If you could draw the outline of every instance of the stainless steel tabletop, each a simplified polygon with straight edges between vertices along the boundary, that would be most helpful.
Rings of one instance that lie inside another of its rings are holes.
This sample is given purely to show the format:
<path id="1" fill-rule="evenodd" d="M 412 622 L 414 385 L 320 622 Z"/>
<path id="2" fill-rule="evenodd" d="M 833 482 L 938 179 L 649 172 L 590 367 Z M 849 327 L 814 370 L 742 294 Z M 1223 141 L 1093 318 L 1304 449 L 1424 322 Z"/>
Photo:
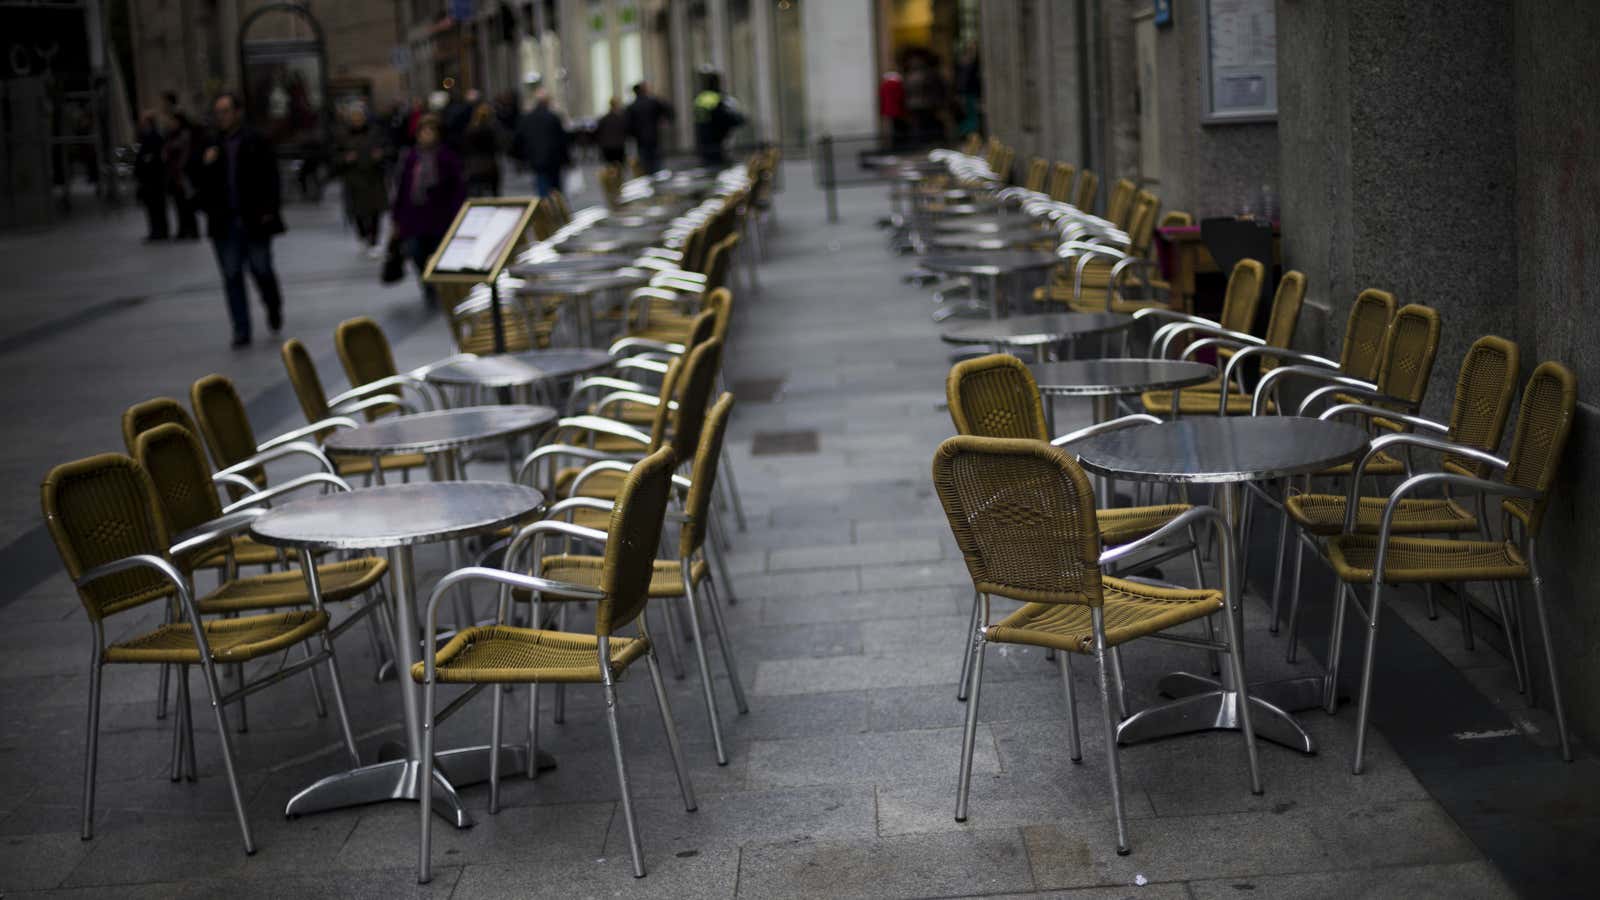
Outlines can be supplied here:
<path id="1" fill-rule="evenodd" d="M 1323 470 L 1358 458 L 1368 447 L 1369 437 L 1363 430 L 1345 423 L 1298 417 L 1265 416 L 1261 417 L 1198 417 L 1122 429 L 1085 439 L 1071 446 L 1085 470 L 1123 480 L 1222 484 L 1273 479 Z"/>
<path id="2" fill-rule="evenodd" d="M 570 296 L 598 293 L 606 291 L 643 286 L 651 279 L 647 274 L 636 274 L 599 272 L 595 273 L 577 273 L 544 279 L 527 284 L 520 290 L 524 293 Z"/>
<path id="3" fill-rule="evenodd" d="M 1034 364 L 1030 368 L 1041 394 L 1050 396 L 1121 396 L 1151 390 L 1175 389 L 1203 383 L 1218 376 L 1216 366 L 1193 361 L 1138 359 L 1088 359 Z"/>
<path id="4" fill-rule="evenodd" d="M 945 330 L 941 336 L 945 342 L 955 344 L 997 344 L 1011 346 L 1033 346 L 1057 342 L 1069 338 L 1108 333 L 1131 327 L 1134 321 L 1131 316 L 1111 313 L 1047 313 L 1012 317 L 1004 319 L 969 322 Z"/>
<path id="5" fill-rule="evenodd" d="M 488 531 L 534 517 L 545 502 L 540 490 L 506 482 L 463 482 L 427 482 L 379 486 L 348 492 L 325 494 L 289 502 L 262 515 L 251 525 L 251 537 L 264 544 L 286 547 L 339 549 L 381 549 L 444 541 Z"/>
<path id="6" fill-rule="evenodd" d="M 1040 219 L 1020 213 L 1007 213 L 996 215 L 961 217 L 932 223 L 931 230 L 941 234 L 955 234 L 976 232 L 983 233 L 996 233 L 1016 231 L 1026 228 L 1031 228 L 1042 234 L 1049 235 L 1055 233 L 1040 227 L 1046 223 Z"/>
<path id="7" fill-rule="evenodd" d="M 920 265 L 930 270 L 958 274 L 997 276 L 1011 273 L 1050 268 L 1060 262 L 1060 258 L 1053 253 L 1041 251 L 1007 250 L 997 252 L 929 255 L 920 260 Z"/>
<path id="8" fill-rule="evenodd" d="M 541 261 L 513 263 L 507 270 L 513 276 L 532 280 L 598 272 L 609 272 L 630 265 L 635 261 L 631 256 L 619 255 L 562 256 Z"/>
<path id="9" fill-rule="evenodd" d="M 616 232 L 603 235 L 592 235 L 581 233 L 561 241 L 557 246 L 560 251 L 567 253 L 615 254 L 640 249 L 654 245 L 658 239 L 657 235 L 644 231 Z"/>
<path id="10" fill-rule="evenodd" d="M 405 416 L 397 416 L 364 423 L 355 428 L 337 431 L 325 441 L 324 448 L 333 453 L 363 455 L 398 453 L 432 453 L 457 448 L 481 441 L 518 435 L 540 428 L 554 421 L 559 415 L 555 409 L 543 406 L 501 405 L 440 410 Z"/>
<path id="11" fill-rule="evenodd" d="M 989 232 L 975 231 L 960 231 L 935 234 L 925 238 L 929 247 L 939 250 L 1000 251 L 1047 241 L 1052 243 L 1059 242 L 1058 236 L 1048 232 L 1042 232 L 1036 229 L 1024 227 Z"/>
<path id="12" fill-rule="evenodd" d="M 428 371 L 427 380 L 440 384 L 494 388 L 525 386 L 552 379 L 596 372 L 609 366 L 614 359 L 602 349 L 557 349 L 528 351 L 523 353 L 479 356 L 438 366 Z"/>

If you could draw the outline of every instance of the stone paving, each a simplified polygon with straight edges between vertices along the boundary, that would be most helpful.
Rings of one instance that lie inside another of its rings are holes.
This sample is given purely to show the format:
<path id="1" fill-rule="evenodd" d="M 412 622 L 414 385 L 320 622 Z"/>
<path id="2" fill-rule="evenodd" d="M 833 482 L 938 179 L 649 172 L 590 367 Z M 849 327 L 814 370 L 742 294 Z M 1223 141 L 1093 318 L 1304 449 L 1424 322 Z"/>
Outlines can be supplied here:
<path id="1" fill-rule="evenodd" d="M 971 591 L 927 475 L 934 446 L 951 431 L 942 402 L 946 359 L 922 293 L 899 283 L 908 261 L 888 256 L 871 221 L 884 205 L 876 189 L 842 194 L 843 225 L 827 226 L 807 169 L 791 166 L 759 300 L 741 294 L 727 365 L 733 390 L 779 380 L 772 398 L 736 408 L 730 449 L 749 520 L 730 557 L 737 603 L 727 609 L 752 712 L 738 717 L 719 675 L 731 764 L 716 766 L 694 669 L 670 691 L 700 801 L 697 813 L 683 812 L 645 678 L 624 684 L 623 723 L 649 877 L 632 880 L 598 690 L 572 690 L 565 724 L 541 723 L 541 736 L 561 764 L 535 781 L 506 780 L 499 815 L 487 815 L 485 787 L 464 789 L 479 824 L 462 832 L 435 821 L 434 883 L 415 885 L 416 807 L 396 802 L 285 821 L 282 804 L 301 786 L 342 767 L 335 724 L 316 718 L 298 679 L 251 698 L 249 733 L 233 737 L 259 853 L 241 853 L 210 718 L 198 713 L 198 782 L 168 781 L 169 730 L 153 718 L 154 671 L 108 670 L 94 841 L 77 837 L 89 629 L 64 577 L 56 573 L 0 608 L 0 895 L 84 897 L 264 896 L 591 897 L 929 897 L 1026 895 L 1082 898 L 1343 897 L 1503 897 L 1513 892 L 1381 735 L 1372 736 L 1365 775 L 1348 774 L 1352 715 L 1303 714 L 1323 751 L 1309 758 L 1263 743 L 1264 796 L 1251 796 L 1241 738 L 1216 732 L 1125 748 L 1122 761 L 1133 855 L 1117 857 L 1091 666 L 1077 666 L 1085 760 L 1070 763 L 1057 668 L 1026 648 L 991 653 L 986 670 L 969 822 L 952 820 L 963 706 L 954 697 Z M 208 246 L 137 247 L 134 213 L 1 241 L 0 273 L 34 305 L 8 304 L 1 366 L 23 422 L 1 461 L 0 542 L 37 528 L 37 481 L 52 463 L 117 447 L 120 409 L 154 393 L 184 396 L 189 380 L 214 370 L 236 377 L 264 436 L 300 422 L 271 341 L 231 353 Z M 308 341 L 331 391 L 338 387 L 331 328 L 351 314 L 379 315 L 406 366 L 449 352 L 443 322 L 425 317 L 411 285 L 385 290 L 338 223 L 332 202 L 290 210 L 291 235 L 279 245 L 292 333 Z M 400 734 L 393 686 L 374 683 L 368 639 L 352 632 L 338 646 L 363 754 Z M 1133 646 L 1125 658 L 1134 706 L 1149 702 L 1159 674 L 1205 663 L 1192 649 Z M 1253 676 L 1317 671 L 1314 659 L 1289 667 L 1255 600 L 1246 611 Z M 481 698 L 440 730 L 440 747 L 483 742 L 489 705 Z M 758 437 L 814 431 L 816 452 L 751 455 Z M 442 552 L 419 555 L 423 584 L 444 571 Z M 114 634 L 149 625 L 149 615 L 127 614 Z M 524 716 L 521 692 L 506 705 L 513 730 Z M 1061 428 L 1089 413 L 1062 405 Z"/>

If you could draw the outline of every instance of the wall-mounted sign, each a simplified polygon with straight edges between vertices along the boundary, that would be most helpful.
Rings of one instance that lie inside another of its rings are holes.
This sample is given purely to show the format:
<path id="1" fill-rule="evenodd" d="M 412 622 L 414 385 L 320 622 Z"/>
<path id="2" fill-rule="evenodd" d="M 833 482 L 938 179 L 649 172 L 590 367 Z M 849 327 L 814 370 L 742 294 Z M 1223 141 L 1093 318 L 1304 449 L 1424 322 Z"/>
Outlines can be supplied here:
<path id="1" fill-rule="evenodd" d="M 1156 26 L 1168 26 L 1172 24 L 1173 10 L 1173 0 L 1153 0 L 1153 21 Z"/>
<path id="2" fill-rule="evenodd" d="M 1206 0 L 1205 52 L 1202 56 L 1205 69 L 1203 122 L 1211 123 L 1261 122 L 1275 120 L 1277 114 L 1276 41 L 1274 1 L 1270 0 Z"/>

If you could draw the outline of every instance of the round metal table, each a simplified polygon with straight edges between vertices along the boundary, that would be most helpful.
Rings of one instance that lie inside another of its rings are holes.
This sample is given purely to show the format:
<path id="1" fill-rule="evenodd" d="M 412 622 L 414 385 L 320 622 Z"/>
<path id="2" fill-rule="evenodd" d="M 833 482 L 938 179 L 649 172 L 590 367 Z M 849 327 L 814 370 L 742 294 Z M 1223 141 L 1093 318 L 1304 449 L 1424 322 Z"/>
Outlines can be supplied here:
<path id="1" fill-rule="evenodd" d="M 338 454 L 378 456 L 399 453 L 420 453 L 435 457 L 447 455 L 460 448 L 484 441 L 516 437 L 536 430 L 554 421 L 559 415 L 556 409 L 544 406 L 501 405 L 440 410 L 386 418 L 362 424 L 355 428 L 337 431 L 327 438 L 323 446 L 327 451 Z"/>
<path id="2" fill-rule="evenodd" d="M 1076 442 L 1070 447 L 1086 471 L 1122 480 L 1213 485 L 1223 514 L 1237 527 L 1242 526 L 1241 495 L 1244 483 L 1286 478 L 1353 461 L 1366 451 L 1370 438 L 1363 430 L 1345 423 L 1298 417 L 1196 417 L 1114 431 Z M 1239 695 L 1225 668 L 1221 680 L 1182 672 L 1165 676 L 1159 684 L 1162 693 L 1179 699 L 1138 712 L 1118 725 L 1118 741 L 1125 743 L 1199 730 L 1239 728 Z M 1311 754 L 1316 749 L 1313 740 L 1291 713 L 1322 704 L 1324 683 L 1322 676 L 1309 676 L 1249 686 L 1253 728 L 1258 736 Z M 1241 558 L 1233 561 L 1233 572 L 1243 573 L 1243 539 L 1235 539 Z"/>
<path id="3" fill-rule="evenodd" d="M 562 240 L 555 246 L 563 253 L 598 254 L 612 255 L 639 250 L 655 245 L 660 237 L 650 230 L 620 230 L 609 232 L 591 234 L 587 231 L 573 235 Z"/>
<path id="4" fill-rule="evenodd" d="M 931 231 L 941 234 L 978 232 L 983 233 L 1000 233 L 1032 228 L 1042 234 L 1051 235 L 1051 231 L 1041 230 L 1041 226 L 1049 224 L 1046 220 L 1020 213 L 1007 213 L 995 215 L 963 217 L 933 223 L 930 227 Z"/>
<path id="5" fill-rule="evenodd" d="M 545 296 L 558 296 L 573 299 L 579 342 L 585 348 L 595 346 L 593 298 L 595 294 L 605 294 L 640 287 L 649 283 L 650 276 L 645 273 L 602 272 L 549 278 L 527 284 L 519 289 L 521 293 Z"/>
<path id="6" fill-rule="evenodd" d="M 532 280 L 564 277 L 577 274 L 606 273 L 631 265 L 635 260 L 631 257 L 619 254 L 612 255 L 561 256 L 539 261 L 514 263 L 506 269 L 512 276 Z"/>
<path id="7" fill-rule="evenodd" d="M 1054 244 L 1060 241 L 1056 234 L 1031 227 L 1014 227 L 1003 230 L 985 231 L 974 230 L 966 231 L 960 230 L 937 233 L 926 238 L 925 243 L 932 249 L 942 251 L 999 251 L 1047 242 Z"/>
<path id="8" fill-rule="evenodd" d="M 535 387 L 548 385 L 573 376 L 590 374 L 607 368 L 614 360 L 602 349 L 562 348 L 530 351 L 514 354 L 488 355 L 463 359 L 437 366 L 427 372 L 427 380 L 441 385 L 479 390 L 508 389 L 530 395 Z"/>
<path id="9" fill-rule="evenodd" d="M 1018 250 L 1003 250 L 993 252 L 928 255 L 919 262 L 921 266 L 932 271 L 975 277 L 993 318 L 1000 318 L 1007 314 L 1007 299 L 1006 292 L 1000 290 L 1000 278 L 1047 270 L 1059 263 L 1060 259 L 1053 252 Z"/>
<path id="10" fill-rule="evenodd" d="M 1092 399 L 1094 424 L 1112 418 L 1116 398 L 1152 390 L 1177 389 L 1203 383 L 1217 377 L 1217 367 L 1191 360 L 1125 359 L 1092 359 L 1037 363 L 1029 367 L 1043 400 L 1049 433 L 1055 435 L 1054 400 L 1059 397 L 1084 397 Z"/>
<path id="11" fill-rule="evenodd" d="M 998 353 L 1006 348 L 1026 347 L 1033 349 L 1043 363 L 1053 358 L 1056 345 L 1065 342 L 1074 342 L 1083 337 L 1108 334 L 1130 328 L 1135 323 L 1131 316 L 1113 313 L 1046 313 L 1013 317 L 998 321 L 969 322 L 946 329 L 940 336 L 947 343 L 962 345 L 991 345 Z"/>
<path id="12" fill-rule="evenodd" d="M 291 797 L 284 813 L 294 816 L 392 799 L 418 800 L 422 737 L 421 692 L 409 673 L 419 657 L 419 633 L 416 620 L 413 546 L 490 532 L 535 517 L 545 502 L 540 491 L 522 485 L 482 482 L 396 484 L 295 500 L 264 514 L 251 525 L 251 536 L 260 543 L 310 552 L 316 550 L 386 550 L 392 587 L 385 625 L 392 626 L 405 727 L 405 739 L 392 758 L 323 778 Z M 437 752 L 434 774 L 435 809 L 461 829 L 473 822 L 455 788 L 488 779 L 489 747 L 483 746 Z M 531 747 L 501 747 L 501 769 L 526 770 L 529 751 L 539 756 L 539 768 L 551 768 L 555 761 Z"/>

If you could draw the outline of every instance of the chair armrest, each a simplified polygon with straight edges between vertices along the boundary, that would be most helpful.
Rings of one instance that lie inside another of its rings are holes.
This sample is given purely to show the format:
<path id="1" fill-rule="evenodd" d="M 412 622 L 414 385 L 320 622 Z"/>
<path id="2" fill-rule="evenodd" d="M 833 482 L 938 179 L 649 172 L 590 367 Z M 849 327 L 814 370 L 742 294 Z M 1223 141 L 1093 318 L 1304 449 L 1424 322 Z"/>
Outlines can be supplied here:
<path id="1" fill-rule="evenodd" d="M 1391 419 L 1413 426 L 1444 434 L 1450 432 L 1447 425 L 1419 416 L 1400 412 L 1380 407 L 1357 403 L 1344 403 L 1329 407 L 1316 417 L 1322 420 L 1335 419 L 1344 415 L 1358 415 L 1366 418 L 1379 417 Z"/>
<path id="2" fill-rule="evenodd" d="M 319 484 L 347 492 L 352 489 L 345 480 L 331 473 L 319 472 L 301 476 L 292 480 L 245 497 L 228 505 L 223 507 L 223 512 L 228 513 L 270 503 L 275 498 Z"/>
<path id="3" fill-rule="evenodd" d="M 262 488 L 241 475 L 228 473 L 215 473 L 212 477 L 213 483 L 219 485 L 228 485 L 242 489 L 248 494 L 258 493 Z"/>
<path id="4" fill-rule="evenodd" d="M 596 474 L 603 472 L 629 473 L 633 467 L 632 463 L 612 459 L 594 462 L 582 469 L 574 479 L 569 492 L 574 495 L 580 495 L 582 484 Z"/>
<path id="5" fill-rule="evenodd" d="M 624 337 L 614 342 L 608 349 L 608 353 L 615 358 L 625 351 L 637 348 L 648 351 L 680 355 L 686 350 L 683 344 L 636 337 Z"/>
<path id="6" fill-rule="evenodd" d="M 1541 492 L 1530 488 L 1445 472 L 1436 472 L 1411 476 L 1401 483 L 1389 497 L 1383 512 L 1378 533 L 1378 542 L 1373 571 L 1375 582 L 1383 577 L 1392 522 L 1405 496 L 1431 485 L 1447 486 L 1453 490 L 1488 495 L 1501 495 L 1536 500 L 1540 498 Z M 1347 499 L 1343 534 L 1350 534 L 1354 530 L 1358 503 L 1353 499 Z M 1357 489 L 1353 482 L 1352 497 Z"/>
<path id="7" fill-rule="evenodd" d="M 376 391 L 382 391 L 391 388 L 410 389 L 423 399 L 428 409 L 435 408 L 425 382 L 408 374 L 398 374 L 378 379 L 359 386 L 354 386 L 344 392 L 329 399 L 329 406 L 336 407 L 345 401 L 367 396 Z"/>
<path id="8" fill-rule="evenodd" d="M 397 394 L 382 393 L 363 398 L 354 398 L 335 404 L 330 403 L 330 409 L 339 416 L 345 416 L 375 408 L 390 406 L 399 407 L 405 415 L 417 412 L 418 408 Z"/>
<path id="9" fill-rule="evenodd" d="M 635 368 L 659 375 L 664 375 L 669 367 L 667 363 L 657 360 L 647 358 L 642 354 L 637 356 L 623 357 L 616 360 L 615 366 L 619 369 Z"/>
<path id="10" fill-rule="evenodd" d="M 291 441 L 260 451 L 248 458 L 216 472 L 213 477 L 239 475 L 262 464 L 273 460 L 296 455 L 310 456 L 318 462 L 324 472 L 331 473 L 336 472 L 336 468 L 319 447 L 308 442 L 302 441 Z"/>
<path id="11" fill-rule="evenodd" d="M 568 397 L 568 408 L 575 413 L 582 408 L 581 399 L 584 395 L 592 391 L 605 391 L 609 392 L 633 390 L 642 392 L 646 389 L 644 385 L 634 381 L 610 376 L 590 376 L 579 381 L 573 388 Z"/>
<path id="12" fill-rule="evenodd" d="M 1092 425 L 1063 434 L 1051 440 L 1050 445 L 1060 447 L 1099 434 L 1145 424 L 1160 424 L 1162 420 L 1155 416 L 1145 413 L 1135 413 Z"/>
<path id="13" fill-rule="evenodd" d="M 259 444 L 256 449 L 258 453 L 269 450 L 284 444 L 319 435 L 324 431 L 358 427 L 358 422 L 346 416 L 332 416 L 316 422 L 282 433 Z"/>
<path id="14" fill-rule="evenodd" d="M 612 435 L 634 441 L 647 446 L 651 440 L 649 435 L 624 423 L 594 415 L 579 415 L 558 420 L 556 430 L 574 429 Z"/>
<path id="15" fill-rule="evenodd" d="M 1386 402 L 1398 405 L 1400 411 L 1415 411 L 1418 405 L 1411 401 L 1387 395 L 1379 391 L 1356 386 L 1336 384 L 1314 390 L 1303 400 L 1298 411 L 1298 415 L 1308 416 L 1311 409 L 1326 397 L 1341 393 L 1357 396 L 1373 402 L 1382 403 Z"/>
<path id="16" fill-rule="evenodd" d="M 592 461 L 617 459 L 617 454 L 588 447 L 564 444 L 546 444 L 535 449 L 526 455 L 519 465 L 515 479 L 516 483 L 526 483 L 525 477 L 541 460 L 568 457 Z"/>
<path id="17" fill-rule="evenodd" d="M 492 581 L 507 589 L 518 587 L 534 592 L 548 592 L 585 599 L 601 600 L 605 594 L 592 588 L 486 567 L 465 567 L 453 571 L 442 577 L 431 593 L 426 606 L 425 625 L 428 651 L 423 656 L 424 682 L 433 682 L 435 675 L 436 654 L 433 649 L 437 643 L 437 608 L 440 601 L 456 586 L 471 581 Z M 410 677 L 410 673 L 398 673 L 398 677 Z"/>
<path id="18" fill-rule="evenodd" d="M 189 581 L 169 560 L 153 554 L 138 554 L 98 565 L 80 575 L 73 583 L 78 587 L 83 587 L 107 577 L 140 568 L 153 569 L 173 586 L 189 619 L 197 624 L 200 620 L 198 612 L 194 605 L 193 592 Z M 202 652 L 209 653 L 202 629 L 196 629 Z"/>
<path id="19" fill-rule="evenodd" d="M 637 391 L 618 391 L 602 398 L 596 406 L 596 415 L 604 416 L 607 409 L 627 402 L 637 403 L 658 408 L 660 404 L 659 396 Z M 676 401 L 669 401 L 669 409 L 676 410 L 678 405 Z"/>
<path id="20" fill-rule="evenodd" d="M 253 521 L 265 513 L 266 509 L 248 509 L 226 510 L 222 515 L 185 531 L 175 536 L 169 554 L 175 557 L 187 552 L 248 530 Z"/>
<path id="21" fill-rule="evenodd" d="M 1209 522 L 1224 539 L 1225 546 L 1232 542 L 1231 530 L 1221 512 L 1211 506 L 1196 506 L 1182 513 L 1152 533 L 1129 543 L 1102 551 L 1097 562 L 1102 567 L 1139 552 L 1164 540 L 1202 521 Z M 1225 560 L 1232 558 L 1228 552 L 1220 557 Z"/>
<path id="22" fill-rule="evenodd" d="M 1264 399 L 1275 395 L 1279 382 L 1294 377 L 1322 381 L 1351 388 L 1358 388 L 1370 391 L 1376 390 L 1375 384 L 1345 375 L 1337 368 L 1331 368 L 1318 364 L 1279 366 L 1264 374 L 1257 385 L 1252 406 L 1252 415 L 1259 415 L 1264 406 Z M 1228 367 L 1230 373 L 1241 357 L 1253 349 L 1265 352 L 1268 348 L 1247 348 L 1235 354 Z M 1270 348 L 1273 355 L 1280 355 L 1278 348 Z"/>
<path id="23" fill-rule="evenodd" d="M 1384 450 L 1397 445 L 1414 446 L 1444 454 L 1459 455 L 1481 462 L 1503 471 L 1509 467 L 1509 461 L 1482 450 L 1439 438 L 1412 433 L 1398 433 L 1377 437 L 1369 443 L 1367 453 L 1354 465 L 1352 473 L 1352 486 L 1359 484 L 1368 463 Z"/>
<path id="24" fill-rule="evenodd" d="M 528 565 L 523 559 L 524 550 L 533 542 L 542 542 L 545 535 L 558 535 L 604 545 L 609 537 L 606 532 L 577 525 L 573 523 L 547 518 L 521 527 L 508 543 L 503 559 L 505 569 L 513 569 Z M 532 544 L 542 550 L 542 543 Z M 535 557 L 542 557 L 542 552 Z"/>

